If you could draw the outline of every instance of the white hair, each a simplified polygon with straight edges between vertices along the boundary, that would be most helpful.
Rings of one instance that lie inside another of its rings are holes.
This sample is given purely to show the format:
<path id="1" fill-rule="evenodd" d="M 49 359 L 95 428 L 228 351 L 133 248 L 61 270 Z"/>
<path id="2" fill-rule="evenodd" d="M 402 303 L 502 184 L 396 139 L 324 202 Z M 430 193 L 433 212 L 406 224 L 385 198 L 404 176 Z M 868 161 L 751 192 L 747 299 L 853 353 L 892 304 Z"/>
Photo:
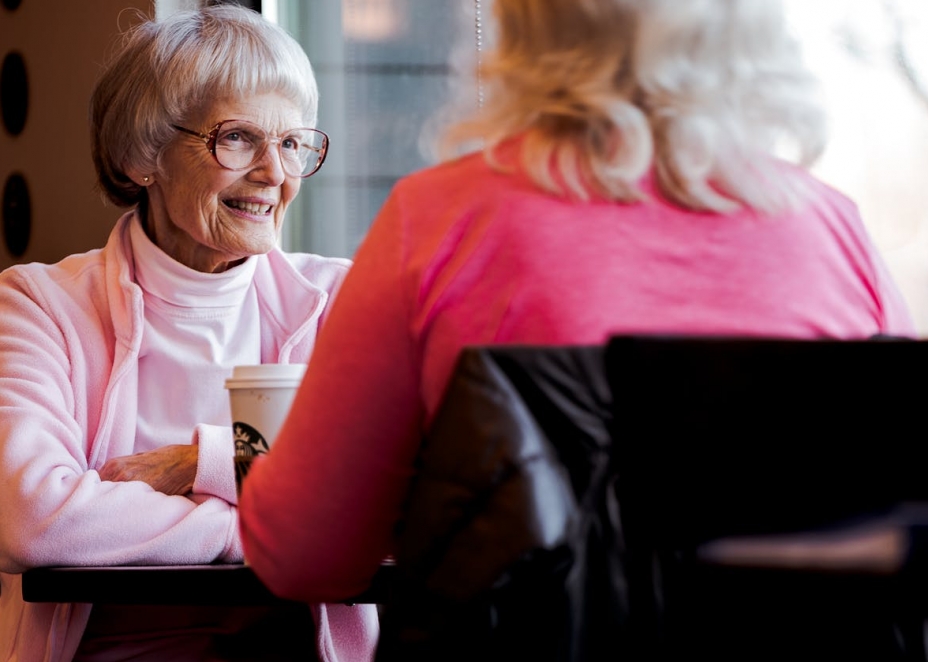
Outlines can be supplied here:
<path id="1" fill-rule="evenodd" d="M 92 148 L 100 185 L 111 201 L 126 206 L 138 203 L 146 193 L 126 173 L 131 166 L 144 171 L 155 171 L 161 151 L 175 135 L 171 125 L 181 123 L 204 104 L 214 100 L 241 97 L 267 92 L 278 92 L 300 107 L 306 127 L 316 126 L 319 90 L 307 55 L 291 35 L 256 12 L 232 3 L 172 13 L 160 21 L 144 20 L 125 32 L 97 83 L 91 101 Z"/>

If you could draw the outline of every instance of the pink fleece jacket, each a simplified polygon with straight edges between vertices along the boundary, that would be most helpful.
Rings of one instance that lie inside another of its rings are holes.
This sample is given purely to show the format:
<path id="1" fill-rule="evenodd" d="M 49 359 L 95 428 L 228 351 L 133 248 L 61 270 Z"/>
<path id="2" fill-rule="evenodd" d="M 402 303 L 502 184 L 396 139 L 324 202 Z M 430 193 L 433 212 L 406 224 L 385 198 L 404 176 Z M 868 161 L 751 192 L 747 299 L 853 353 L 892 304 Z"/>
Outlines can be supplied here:
<path id="1" fill-rule="evenodd" d="M 770 217 L 748 210 L 729 215 L 694 213 L 665 202 L 648 180 L 643 183 L 649 198 L 638 204 L 575 203 L 541 191 L 523 175 L 494 172 L 477 154 L 410 175 L 395 187 L 364 241 L 322 332 L 291 413 L 270 454 L 251 471 L 240 502 L 243 538 L 250 564 L 264 581 L 293 598 L 328 600 L 363 590 L 388 550 L 413 470 L 421 436 L 435 412 L 462 346 L 473 344 L 504 343 L 551 344 L 598 343 L 617 333 L 677 333 L 852 338 L 879 333 L 913 335 L 914 326 L 904 303 L 850 200 L 800 170 L 793 173 L 809 191 L 809 204 L 797 212 Z"/>
<path id="2" fill-rule="evenodd" d="M 183 564 L 241 561 L 243 557 L 238 528 L 230 427 L 199 425 L 192 438 L 199 447 L 198 472 L 192 497 L 167 496 L 140 482 L 103 482 L 96 471 L 110 458 L 134 453 L 139 392 L 137 361 L 144 319 L 142 291 L 136 284 L 128 234 L 131 212 L 121 218 L 103 249 L 71 256 L 54 265 L 32 264 L 10 267 L 0 277 L 0 475 L 0 660 L 65 662 L 73 657 L 89 617 L 92 605 L 24 603 L 21 592 L 20 572 L 32 567 L 52 565 Z M 261 354 L 266 362 L 306 362 L 312 351 L 320 324 L 350 265 L 348 260 L 274 251 L 256 258 L 255 286 L 261 311 Z M 315 610 L 321 660 L 346 662 L 369 658 L 376 642 L 377 618 L 374 606 L 318 605 Z"/>

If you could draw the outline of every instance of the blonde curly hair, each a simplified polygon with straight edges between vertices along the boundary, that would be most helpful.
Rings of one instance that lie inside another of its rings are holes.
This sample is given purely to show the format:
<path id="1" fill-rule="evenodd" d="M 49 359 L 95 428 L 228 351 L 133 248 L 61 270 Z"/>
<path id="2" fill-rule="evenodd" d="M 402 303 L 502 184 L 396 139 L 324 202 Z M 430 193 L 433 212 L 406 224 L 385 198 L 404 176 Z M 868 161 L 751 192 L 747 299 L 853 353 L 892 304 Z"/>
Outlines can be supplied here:
<path id="1" fill-rule="evenodd" d="M 825 117 L 817 98 L 818 83 L 804 66 L 797 43 L 790 37 L 780 0 L 493 0 L 492 48 L 482 57 L 477 74 L 482 90 L 482 106 L 470 118 L 453 124 L 443 136 L 442 154 L 448 158 L 475 141 L 481 143 L 490 162 L 500 168 L 496 148 L 509 139 L 521 135 L 521 166 L 540 187 L 553 193 L 584 199 L 595 197 L 631 202 L 642 198 L 638 182 L 651 169 L 662 194 L 677 205 L 696 210 L 726 212 L 745 206 L 769 213 L 793 207 L 802 197 L 800 178 L 792 177 L 782 158 L 807 167 L 819 157 L 825 145 Z"/>

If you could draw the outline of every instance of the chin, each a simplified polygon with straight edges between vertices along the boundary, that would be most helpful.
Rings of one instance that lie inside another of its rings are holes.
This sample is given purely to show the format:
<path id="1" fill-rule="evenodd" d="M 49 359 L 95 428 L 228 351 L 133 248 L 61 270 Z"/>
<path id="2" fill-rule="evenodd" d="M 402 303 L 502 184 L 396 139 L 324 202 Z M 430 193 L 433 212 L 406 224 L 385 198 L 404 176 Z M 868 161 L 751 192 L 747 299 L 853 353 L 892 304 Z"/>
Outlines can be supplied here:
<path id="1" fill-rule="evenodd" d="M 266 253 L 278 245 L 279 239 L 279 233 L 277 229 L 269 226 L 240 237 L 241 242 L 240 246 L 244 252 L 257 255 Z"/>
<path id="2" fill-rule="evenodd" d="M 251 246 L 248 252 L 250 256 L 267 254 L 278 245 L 276 237 L 271 241 L 261 242 L 257 242 Z"/>

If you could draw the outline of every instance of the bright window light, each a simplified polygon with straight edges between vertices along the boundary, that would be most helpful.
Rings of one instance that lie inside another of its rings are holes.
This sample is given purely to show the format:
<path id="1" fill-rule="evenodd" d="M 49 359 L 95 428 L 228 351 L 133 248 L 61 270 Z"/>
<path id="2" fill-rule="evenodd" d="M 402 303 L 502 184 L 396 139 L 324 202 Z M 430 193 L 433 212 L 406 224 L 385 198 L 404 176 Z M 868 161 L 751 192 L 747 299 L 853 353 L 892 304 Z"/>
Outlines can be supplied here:
<path id="1" fill-rule="evenodd" d="M 789 20 L 801 42 L 808 64 L 821 79 L 831 125 L 829 147 L 814 170 L 819 176 L 853 198 L 906 297 L 922 335 L 928 335 L 928 1 L 915 0 L 786 0 Z"/>

